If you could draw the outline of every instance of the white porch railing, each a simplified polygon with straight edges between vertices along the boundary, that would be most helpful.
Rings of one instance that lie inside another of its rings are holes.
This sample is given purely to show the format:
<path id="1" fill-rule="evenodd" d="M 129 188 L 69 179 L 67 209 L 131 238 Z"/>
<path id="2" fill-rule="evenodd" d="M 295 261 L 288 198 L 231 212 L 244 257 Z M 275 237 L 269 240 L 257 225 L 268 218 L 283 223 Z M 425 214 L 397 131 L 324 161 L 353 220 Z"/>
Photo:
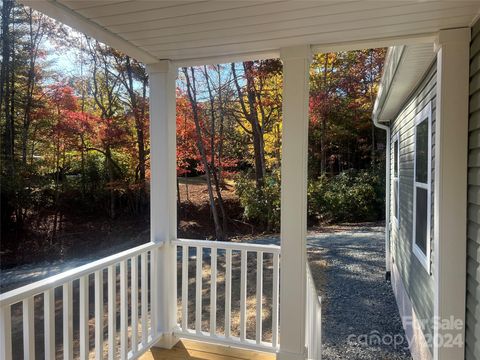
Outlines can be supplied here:
<path id="1" fill-rule="evenodd" d="M 178 249 L 178 257 L 181 261 L 181 290 L 177 292 L 179 299 L 179 327 L 176 336 L 199 339 L 204 341 L 227 344 L 266 351 L 275 352 L 278 348 L 279 270 L 280 246 L 245 244 L 226 242 L 194 240 L 179 240 L 174 242 Z M 268 323 L 269 330 L 263 327 Z M 268 271 L 268 277 L 263 275 Z"/>
<path id="2" fill-rule="evenodd" d="M 153 267 L 161 244 L 148 243 L 0 295 L 0 360 L 45 358 L 50 360 L 58 358 L 69 359 L 136 359 L 158 341 L 161 335 L 157 331 L 155 310 L 160 299 L 156 299 L 158 281 Z M 279 278 L 280 246 L 193 240 L 178 240 L 174 242 L 178 251 L 179 285 L 177 293 L 181 310 L 176 336 L 199 339 L 203 341 L 273 352 L 279 349 Z"/>
<path id="3" fill-rule="evenodd" d="M 0 360 L 22 359 L 34 360 L 36 352 L 44 355 L 45 359 L 55 359 L 59 354 L 65 359 L 81 358 L 85 359 L 94 354 L 96 359 L 103 359 L 108 353 L 108 359 L 136 359 L 158 340 L 154 318 L 151 314 L 154 300 L 150 294 L 155 293 L 156 280 L 147 267 L 154 263 L 158 244 L 148 243 L 14 290 L 0 295 Z M 120 324 L 116 324 L 119 312 Z M 89 306 L 92 301 L 95 306 Z"/>
<path id="4" fill-rule="evenodd" d="M 307 261 L 306 268 L 307 287 L 306 290 L 306 337 L 307 359 L 312 360 L 321 360 L 322 331 L 321 328 L 322 324 L 321 313 L 322 310 L 321 297 L 317 295 L 317 292 L 309 264 Z"/>

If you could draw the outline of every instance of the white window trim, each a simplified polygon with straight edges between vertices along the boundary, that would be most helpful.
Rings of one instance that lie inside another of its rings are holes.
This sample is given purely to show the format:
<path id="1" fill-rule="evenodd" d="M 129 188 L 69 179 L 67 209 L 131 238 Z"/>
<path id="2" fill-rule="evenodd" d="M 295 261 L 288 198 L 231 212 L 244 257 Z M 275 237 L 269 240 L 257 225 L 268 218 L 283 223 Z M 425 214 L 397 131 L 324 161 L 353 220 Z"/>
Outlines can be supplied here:
<path id="1" fill-rule="evenodd" d="M 397 158 L 397 176 L 395 176 L 395 169 L 393 169 L 393 186 L 396 180 L 398 184 L 397 189 L 397 195 L 395 200 L 396 212 L 398 215 L 398 217 L 395 216 L 395 211 L 393 211 L 393 216 L 392 216 L 394 224 L 398 230 L 399 226 L 400 220 L 400 138 L 398 131 L 393 137 L 392 148 L 395 153 L 395 143 L 398 143 L 397 154 L 394 153 L 394 158 L 393 165 L 395 168 L 395 155 Z"/>
<path id="2" fill-rule="evenodd" d="M 417 114 L 414 120 L 414 163 L 413 186 L 413 195 L 414 199 L 413 204 L 413 213 L 412 246 L 413 252 L 428 273 L 431 274 L 431 183 L 432 161 L 432 135 L 431 102 L 429 102 L 422 110 L 421 112 Z M 417 126 L 425 120 L 428 121 L 428 156 L 427 183 L 416 182 L 416 144 Z M 427 226 L 426 249 L 426 255 L 416 243 L 416 215 L 417 187 L 422 188 L 427 190 Z"/>

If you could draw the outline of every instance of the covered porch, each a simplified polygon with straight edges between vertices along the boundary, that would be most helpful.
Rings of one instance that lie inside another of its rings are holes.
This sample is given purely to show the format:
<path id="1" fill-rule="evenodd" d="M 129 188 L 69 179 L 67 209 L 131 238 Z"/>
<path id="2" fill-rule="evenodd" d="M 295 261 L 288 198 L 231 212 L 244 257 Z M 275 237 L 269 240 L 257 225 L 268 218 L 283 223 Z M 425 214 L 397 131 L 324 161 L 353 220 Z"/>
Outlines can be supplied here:
<path id="1" fill-rule="evenodd" d="M 321 359 L 321 303 L 311 276 L 306 256 L 307 172 L 309 67 L 313 52 L 350 50 L 411 44 L 435 44 L 445 71 L 442 87 L 446 98 L 456 92 L 455 67 L 465 65 L 458 49 L 468 45 L 464 33 L 445 29 L 469 27 L 479 10 L 478 2 L 357 1 L 353 2 L 273 1 L 244 2 L 196 1 L 179 3 L 164 1 L 62 1 L 26 0 L 22 3 L 53 17 L 147 64 L 150 86 L 151 180 L 151 242 L 138 247 L 1 295 L 0 300 L 0 359 L 12 360 L 12 341 L 17 336 L 23 337 L 23 359 L 34 359 L 36 346 L 44 348 L 45 359 L 73 359 L 77 348 L 79 359 L 145 359 L 180 358 L 204 358 L 190 353 L 204 351 L 220 358 L 236 356 L 240 358 Z M 175 81 L 178 68 L 225 62 L 266 59 L 280 57 L 283 63 L 283 119 L 281 181 L 281 246 L 254 245 L 212 241 L 178 239 L 176 213 L 176 174 Z M 452 248 L 442 235 L 437 242 L 439 262 L 449 255 L 451 267 L 435 267 L 438 284 L 436 315 L 453 314 L 458 318 L 464 318 L 463 308 L 447 294 L 465 292 L 455 276 L 465 264 L 465 248 Z M 247 333 L 247 288 L 251 282 L 253 277 L 255 285 L 255 331 Z M 232 333 L 232 286 L 238 286 L 239 316 L 238 332 Z M 455 100 L 441 108 L 441 123 L 452 126 L 456 121 Z M 463 359 L 463 349 L 438 349 L 434 359 Z M 217 290 L 220 285 L 225 292 L 222 331 L 218 331 Z M 15 310 L 22 313 L 22 334 L 12 333 L 12 314 Z M 444 153 L 457 146 L 443 134 L 436 145 Z M 205 276 L 209 279 L 210 302 L 202 304 Z M 440 202 L 449 200 L 456 190 L 445 185 Z M 264 337 L 265 311 L 268 306 L 270 335 Z M 35 323 L 34 308 L 42 307 L 42 324 Z M 263 281 L 265 270 L 272 273 L 272 282 L 267 289 Z M 35 345 L 36 331 L 43 331 L 43 344 Z M 256 268 L 248 269 L 247 263 L 248 256 L 256 258 Z M 195 294 L 195 309 L 189 309 L 189 294 Z M 239 282 L 234 285 L 232 271 L 239 271 Z M 445 173 L 455 160 L 445 159 Z M 389 249 L 388 220 L 385 249 Z M 389 272 L 390 258 L 387 250 L 386 268 Z M 169 353 L 153 348 L 174 349 Z M 437 216 L 445 216 L 443 209 Z"/>

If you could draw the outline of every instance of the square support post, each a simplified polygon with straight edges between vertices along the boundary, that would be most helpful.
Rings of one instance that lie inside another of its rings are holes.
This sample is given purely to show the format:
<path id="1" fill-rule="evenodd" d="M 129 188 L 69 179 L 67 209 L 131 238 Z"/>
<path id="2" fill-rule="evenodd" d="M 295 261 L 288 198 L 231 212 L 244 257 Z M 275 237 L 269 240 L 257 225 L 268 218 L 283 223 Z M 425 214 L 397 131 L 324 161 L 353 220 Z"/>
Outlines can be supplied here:
<path id="1" fill-rule="evenodd" d="M 455 359 L 459 360 L 464 359 L 465 323 L 466 273 L 467 173 L 468 145 L 469 60 L 470 29 L 465 28 L 440 31 L 436 44 L 437 54 L 437 100 L 435 134 L 434 220 L 433 272 L 434 282 L 434 337 L 433 356 L 434 360 L 446 360 Z M 442 321 L 448 321 L 452 324 L 449 326 L 442 326 Z M 452 347 L 450 336 L 461 343 L 454 342 Z"/>
<path id="2" fill-rule="evenodd" d="M 147 66 L 150 88 L 150 150 L 151 175 L 150 186 L 151 227 L 151 242 L 162 243 L 162 247 L 152 253 L 152 275 L 152 325 L 161 336 L 158 347 L 171 348 L 177 341 L 173 335 L 176 324 L 176 265 L 176 247 L 171 243 L 177 236 L 176 173 L 176 81 L 177 69 L 169 60 L 158 62 Z"/>
<path id="3" fill-rule="evenodd" d="M 306 270 L 307 188 L 308 110 L 309 88 L 309 68 L 311 60 L 311 53 L 310 46 L 300 46 L 281 49 L 281 58 L 283 62 L 283 123 L 282 146 L 281 183 L 281 259 L 280 290 L 280 350 L 277 358 L 283 360 L 292 360 L 305 359 Z"/>

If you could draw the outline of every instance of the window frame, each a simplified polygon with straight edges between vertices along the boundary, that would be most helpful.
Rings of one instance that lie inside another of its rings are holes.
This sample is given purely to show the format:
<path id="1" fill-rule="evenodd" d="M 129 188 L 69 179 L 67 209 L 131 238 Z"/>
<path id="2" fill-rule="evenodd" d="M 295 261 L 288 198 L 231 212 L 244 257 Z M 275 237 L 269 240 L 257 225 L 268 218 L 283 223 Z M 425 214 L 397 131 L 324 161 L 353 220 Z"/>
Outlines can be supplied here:
<path id="1" fill-rule="evenodd" d="M 431 273 L 431 211 L 432 163 L 432 118 L 431 101 L 414 117 L 414 146 L 413 191 L 413 212 L 412 245 L 413 252 L 422 265 L 429 274 Z M 427 121 L 428 129 L 428 144 L 427 167 L 427 183 L 419 182 L 416 181 L 417 170 L 417 128 L 423 121 Z M 416 228 L 417 206 L 417 188 L 421 188 L 427 190 L 427 215 L 426 253 L 423 252 L 416 242 Z"/>
<path id="2" fill-rule="evenodd" d="M 398 132 L 393 136 L 392 147 L 394 156 L 393 163 L 393 169 L 392 184 L 394 189 L 395 183 L 397 181 L 397 192 L 396 196 L 397 197 L 393 196 L 395 203 L 396 210 L 394 209 L 392 218 L 397 229 L 399 228 L 400 220 L 400 133 Z M 398 145 L 396 153 L 395 151 L 395 146 L 396 142 Z M 397 176 L 395 176 L 395 162 L 396 164 Z"/>

